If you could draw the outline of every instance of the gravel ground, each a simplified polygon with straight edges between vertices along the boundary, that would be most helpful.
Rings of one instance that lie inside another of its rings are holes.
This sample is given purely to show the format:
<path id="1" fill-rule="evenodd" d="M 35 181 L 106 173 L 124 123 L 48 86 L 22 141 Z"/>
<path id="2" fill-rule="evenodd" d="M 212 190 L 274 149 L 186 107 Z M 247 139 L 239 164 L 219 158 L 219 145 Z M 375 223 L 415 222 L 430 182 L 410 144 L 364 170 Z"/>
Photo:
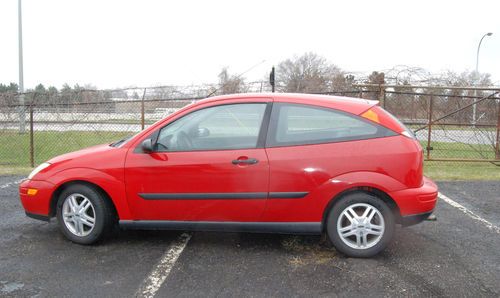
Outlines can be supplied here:
<path id="1" fill-rule="evenodd" d="M 373 259 L 356 259 L 343 257 L 333 249 L 321 244 L 320 237 L 233 233 L 193 233 L 187 245 L 173 265 L 170 273 L 156 293 L 156 297 L 273 296 L 349 296 L 353 295 L 388 296 L 485 296 L 498 297 L 500 293 L 500 234 L 469 214 L 439 199 L 436 213 L 438 220 L 403 229 L 398 227 L 394 242 L 383 253 Z M 134 296 L 181 233 L 164 231 L 120 231 L 102 244 L 95 246 L 80 246 L 65 240 L 59 232 L 55 221 L 46 223 L 26 218 L 18 198 L 16 181 L 21 177 L 2 176 L 0 183 L 0 296 L 32 296 L 43 297 L 66 296 L 98 296 L 121 297 Z M 498 227 L 500 223 L 500 182 L 438 182 L 441 192 L 479 217 Z"/>

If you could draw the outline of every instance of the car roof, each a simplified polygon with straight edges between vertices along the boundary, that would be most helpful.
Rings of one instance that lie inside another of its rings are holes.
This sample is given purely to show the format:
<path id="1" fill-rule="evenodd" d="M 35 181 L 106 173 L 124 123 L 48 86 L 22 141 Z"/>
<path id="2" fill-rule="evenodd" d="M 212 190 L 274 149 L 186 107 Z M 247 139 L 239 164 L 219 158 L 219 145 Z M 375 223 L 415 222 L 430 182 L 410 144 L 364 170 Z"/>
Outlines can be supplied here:
<path id="1" fill-rule="evenodd" d="M 242 93 L 240 94 L 235 94 L 216 96 L 200 100 L 196 104 L 201 104 L 219 101 L 239 100 L 242 102 L 258 98 L 263 99 L 267 98 L 271 99 L 275 102 L 284 102 L 300 104 L 306 104 L 336 109 L 359 115 L 373 106 L 378 104 L 379 101 L 340 96 L 293 93 Z"/>

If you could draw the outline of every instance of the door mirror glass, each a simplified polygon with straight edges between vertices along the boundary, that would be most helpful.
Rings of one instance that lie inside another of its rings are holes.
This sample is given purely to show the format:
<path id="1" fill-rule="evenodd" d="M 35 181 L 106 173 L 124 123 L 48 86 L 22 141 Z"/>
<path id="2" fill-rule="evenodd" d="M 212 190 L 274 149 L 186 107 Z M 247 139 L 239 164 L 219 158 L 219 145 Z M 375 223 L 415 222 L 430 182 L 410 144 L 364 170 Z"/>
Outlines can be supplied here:
<path id="1" fill-rule="evenodd" d="M 142 142 L 141 147 L 143 151 L 143 152 L 147 153 L 151 153 L 153 151 L 153 147 L 152 140 L 150 139 L 146 139 Z"/>
<path id="2" fill-rule="evenodd" d="M 210 130 L 208 128 L 204 128 L 204 127 L 202 128 L 198 128 L 197 133 L 197 137 L 206 137 L 210 135 Z"/>

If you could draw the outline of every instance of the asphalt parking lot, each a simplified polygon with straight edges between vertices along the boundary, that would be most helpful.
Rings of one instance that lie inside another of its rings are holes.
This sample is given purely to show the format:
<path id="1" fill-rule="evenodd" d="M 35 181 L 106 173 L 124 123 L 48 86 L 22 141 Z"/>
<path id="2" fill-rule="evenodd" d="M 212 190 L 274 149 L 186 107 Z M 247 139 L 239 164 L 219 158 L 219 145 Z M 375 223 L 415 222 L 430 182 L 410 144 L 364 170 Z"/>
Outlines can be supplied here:
<path id="1" fill-rule="evenodd" d="M 327 246 L 320 244 L 320 237 L 233 233 L 189 233 L 162 231 L 121 231 L 103 243 L 95 246 L 80 246 L 65 240 L 59 232 L 55 221 L 48 223 L 26 218 L 17 195 L 17 181 L 23 177 L 3 176 L 0 181 L 0 296 L 105 296 L 110 297 L 147 296 L 155 293 L 157 297 L 228 296 L 336 296 L 366 295 L 375 296 L 484 296 L 499 297 L 500 291 L 500 182 L 440 182 L 440 190 L 446 197 L 439 200 L 436 213 L 438 220 L 403 229 L 398 227 L 394 241 L 386 251 L 372 259 L 360 259 L 346 258 Z"/>

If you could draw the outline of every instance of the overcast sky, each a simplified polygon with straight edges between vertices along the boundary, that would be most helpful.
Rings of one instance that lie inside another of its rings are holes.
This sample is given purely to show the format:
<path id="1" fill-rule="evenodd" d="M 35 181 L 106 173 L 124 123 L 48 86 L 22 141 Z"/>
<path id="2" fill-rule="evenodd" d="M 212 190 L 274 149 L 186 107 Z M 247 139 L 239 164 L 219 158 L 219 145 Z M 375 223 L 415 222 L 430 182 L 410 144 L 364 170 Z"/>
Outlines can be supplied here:
<path id="1" fill-rule="evenodd" d="M 284 59 L 310 51 L 320 54 L 344 70 L 362 72 L 388 69 L 397 65 L 420 66 L 434 72 L 446 70 L 462 71 L 475 69 L 477 44 L 485 32 L 494 32 L 493 36 L 485 38 L 481 47 L 479 70 L 491 73 L 496 84 L 500 84 L 500 1 L 384 1 L 268 1 L 183 1 L 23 0 L 24 69 L 25 85 L 28 89 L 39 83 L 60 87 L 64 83 L 92 84 L 100 88 L 210 83 L 217 81 L 217 75 L 222 67 L 228 66 L 231 73 L 241 73 L 255 65 L 260 64 L 244 76 L 249 80 L 258 80 L 266 76 L 272 65 Z M 17 0 L 0 0 L 0 83 L 18 82 Z"/>

